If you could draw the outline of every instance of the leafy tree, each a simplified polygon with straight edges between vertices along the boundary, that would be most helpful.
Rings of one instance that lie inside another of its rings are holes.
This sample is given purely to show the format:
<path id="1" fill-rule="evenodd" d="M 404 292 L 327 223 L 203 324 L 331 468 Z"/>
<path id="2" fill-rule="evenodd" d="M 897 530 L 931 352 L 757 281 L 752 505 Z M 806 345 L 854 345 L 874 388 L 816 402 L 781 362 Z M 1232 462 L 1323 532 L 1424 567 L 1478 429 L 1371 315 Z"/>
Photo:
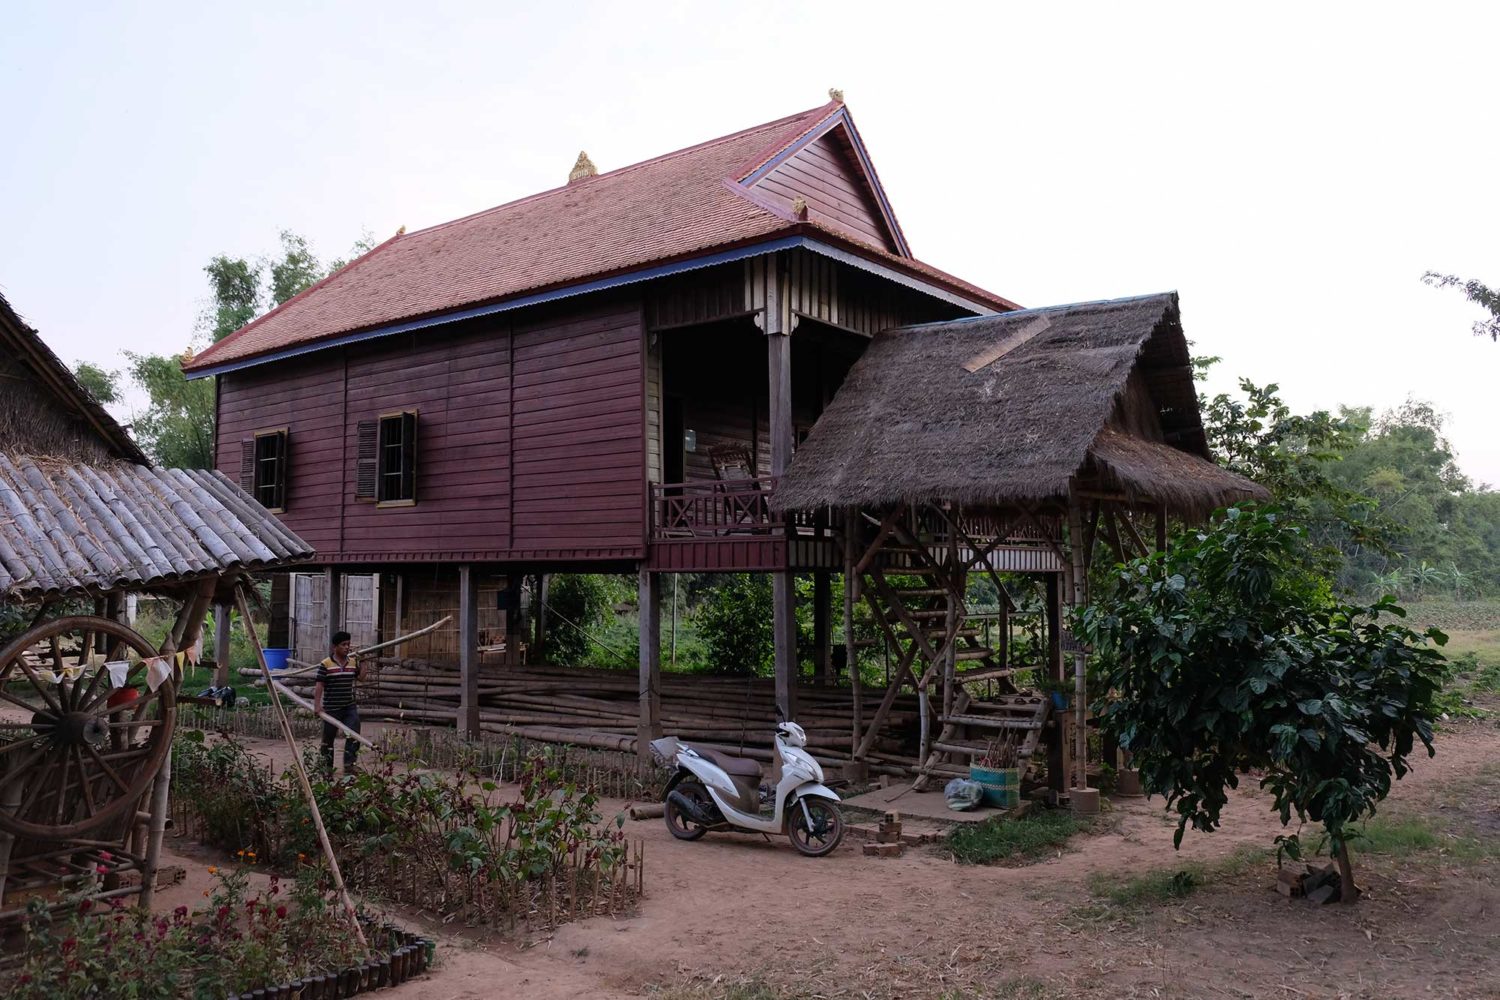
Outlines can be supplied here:
<path id="1" fill-rule="evenodd" d="M 1493 289 L 1474 279 L 1465 280 L 1453 275 L 1446 275 L 1429 271 L 1424 274 L 1423 281 L 1435 287 L 1457 287 L 1461 289 L 1468 300 L 1480 306 L 1490 313 L 1491 319 L 1475 321 L 1473 325 L 1474 335 L 1482 337 L 1486 336 L 1495 341 L 1500 341 L 1500 290 Z"/>
<path id="2" fill-rule="evenodd" d="M 119 403 L 122 399 L 120 384 L 120 373 L 85 361 L 80 361 L 75 367 L 73 372 L 78 381 L 99 403 L 106 404 Z"/>
<path id="3" fill-rule="evenodd" d="M 772 671 L 774 660 L 773 631 L 773 596 L 770 576 L 763 574 L 734 574 L 721 579 L 721 584 L 707 594 L 698 612 L 697 623 L 699 632 L 708 650 L 710 671 L 737 674 L 767 674 Z"/>
<path id="4" fill-rule="evenodd" d="M 146 410 L 135 418 L 133 428 L 143 448 L 158 465 L 180 468 L 212 468 L 214 463 L 214 385 L 212 379 L 188 380 L 180 367 L 185 358 L 140 354 L 126 351 L 131 379 L 144 390 L 148 399 Z"/>
<path id="5" fill-rule="evenodd" d="M 1436 628 L 1420 634 L 1388 618 L 1406 614 L 1390 597 L 1361 608 L 1336 600 L 1307 568 L 1307 536 L 1277 509 L 1248 507 L 1224 511 L 1208 528 L 1169 551 L 1118 568 L 1113 581 L 1077 619 L 1078 632 L 1096 650 L 1106 698 L 1096 705 L 1104 727 L 1129 751 L 1147 792 L 1164 795 L 1177 814 L 1176 846 L 1188 827 L 1211 832 L 1241 774 L 1260 771 L 1284 826 L 1296 818 L 1322 824 L 1341 870 L 1346 900 L 1357 895 L 1348 848 L 1358 827 L 1409 768 L 1408 758 L 1419 740 L 1432 755 L 1432 726 L 1446 665 L 1435 646 L 1447 640 Z M 1302 846 L 1296 834 L 1276 838 L 1282 849 L 1298 858 Z"/>
<path id="6" fill-rule="evenodd" d="M 262 264 L 251 264 L 247 259 L 217 255 L 203 269 L 209 278 L 211 289 L 210 304 L 200 321 L 215 343 L 252 320 L 260 310 L 262 299 L 261 287 L 264 268 Z"/>
<path id="7" fill-rule="evenodd" d="M 549 662 L 576 666 L 585 662 L 589 648 L 589 639 L 585 632 L 594 632 L 602 625 L 610 604 L 608 588 L 602 576 L 584 574 L 557 574 L 552 577 L 548 585 L 547 606 L 554 619 L 561 619 L 548 629 L 544 653 Z"/>

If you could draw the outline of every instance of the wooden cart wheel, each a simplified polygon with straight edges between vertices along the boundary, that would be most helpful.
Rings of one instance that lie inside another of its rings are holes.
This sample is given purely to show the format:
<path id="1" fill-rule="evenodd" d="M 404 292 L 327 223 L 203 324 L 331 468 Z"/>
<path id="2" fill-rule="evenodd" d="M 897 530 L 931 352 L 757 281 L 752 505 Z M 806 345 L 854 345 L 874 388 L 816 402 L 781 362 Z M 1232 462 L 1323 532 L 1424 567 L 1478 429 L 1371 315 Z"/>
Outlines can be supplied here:
<path id="1" fill-rule="evenodd" d="M 175 683 L 170 675 L 153 691 L 148 691 L 145 660 L 157 652 L 145 638 L 120 622 L 93 616 L 70 616 L 38 624 L 0 650 L 0 829 L 22 836 L 55 839 L 76 837 L 102 826 L 136 806 L 169 752 L 175 718 Z M 46 680 L 44 670 L 58 675 L 88 664 L 92 653 L 103 652 L 107 661 L 126 660 L 128 653 L 135 655 L 123 685 L 116 689 L 102 666 L 73 679 Z"/>

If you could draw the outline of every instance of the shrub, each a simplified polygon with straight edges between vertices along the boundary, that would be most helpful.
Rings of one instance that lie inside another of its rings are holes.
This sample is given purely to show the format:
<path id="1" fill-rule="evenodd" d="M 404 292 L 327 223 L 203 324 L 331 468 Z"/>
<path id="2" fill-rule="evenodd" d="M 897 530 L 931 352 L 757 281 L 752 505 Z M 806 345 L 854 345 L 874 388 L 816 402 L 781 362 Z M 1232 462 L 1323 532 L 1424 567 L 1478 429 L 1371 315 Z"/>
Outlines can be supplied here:
<path id="1" fill-rule="evenodd" d="M 328 970 L 346 968 L 360 958 L 353 935 L 333 931 L 342 909 L 320 882 L 318 870 L 307 867 L 289 884 L 273 876 L 263 891 L 251 894 L 244 867 L 227 867 L 216 872 L 216 883 L 202 909 L 192 912 L 182 905 L 166 916 L 85 900 L 67 914 L 49 914 L 38 901 L 27 915 L 20 963 L 6 996 L 15 1000 L 60 1000 L 126 995 L 134 998 L 219 997 Z M 383 954 L 378 936 L 369 944 Z"/>
<path id="2" fill-rule="evenodd" d="M 589 574 L 555 574 L 548 584 L 547 606 L 552 613 L 553 622 L 549 625 L 543 653 L 549 662 L 575 666 L 584 662 L 589 652 L 590 640 L 586 632 L 596 634 L 604 622 L 609 609 L 609 589 L 603 576 Z"/>
<path id="3" fill-rule="evenodd" d="M 698 631 L 707 649 L 710 671 L 734 674 L 770 674 L 774 660 L 772 587 L 770 576 L 763 574 L 736 574 L 724 578 L 722 584 L 707 595 L 697 615 Z"/>

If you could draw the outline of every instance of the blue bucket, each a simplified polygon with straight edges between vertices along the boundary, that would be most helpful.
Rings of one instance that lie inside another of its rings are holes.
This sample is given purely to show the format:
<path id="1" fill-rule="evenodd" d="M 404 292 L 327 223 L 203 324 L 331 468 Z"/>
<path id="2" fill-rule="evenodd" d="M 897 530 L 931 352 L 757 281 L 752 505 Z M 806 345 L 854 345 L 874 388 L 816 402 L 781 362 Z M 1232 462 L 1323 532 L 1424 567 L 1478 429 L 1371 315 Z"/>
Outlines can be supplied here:
<path id="1" fill-rule="evenodd" d="M 291 651 L 286 648 L 264 648 L 263 653 L 268 668 L 274 671 L 286 669 Z"/>

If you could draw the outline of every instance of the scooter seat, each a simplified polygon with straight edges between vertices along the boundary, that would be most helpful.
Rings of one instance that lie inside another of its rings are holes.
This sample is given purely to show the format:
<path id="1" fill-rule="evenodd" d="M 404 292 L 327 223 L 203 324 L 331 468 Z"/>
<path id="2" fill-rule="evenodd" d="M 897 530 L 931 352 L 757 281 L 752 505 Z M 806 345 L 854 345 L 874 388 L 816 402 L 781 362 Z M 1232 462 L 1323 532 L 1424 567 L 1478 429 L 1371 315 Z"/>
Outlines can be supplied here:
<path id="1" fill-rule="evenodd" d="M 730 775 L 758 779 L 763 773 L 761 764 L 755 760 L 738 757 L 695 744 L 688 744 L 699 756 L 710 761 Z"/>

